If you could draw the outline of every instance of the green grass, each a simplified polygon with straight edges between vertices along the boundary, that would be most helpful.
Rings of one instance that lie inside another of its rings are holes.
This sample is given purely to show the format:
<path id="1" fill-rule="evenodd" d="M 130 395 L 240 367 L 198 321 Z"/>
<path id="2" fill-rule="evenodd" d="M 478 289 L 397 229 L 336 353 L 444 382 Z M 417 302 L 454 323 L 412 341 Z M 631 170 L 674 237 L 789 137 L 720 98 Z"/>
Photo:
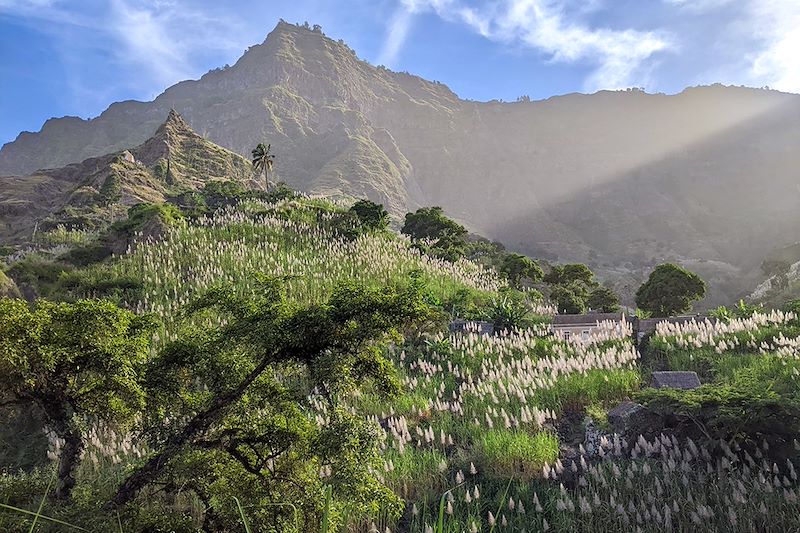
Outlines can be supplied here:
<path id="1" fill-rule="evenodd" d="M 553 462 L 558 458 L 560 450 L 558 437 L 547 431 L 542 431 L 532 434 L 522 430 L 511 431 L 502 429 L 482 433 L 479 441 L 480 465 L 487 473 L 496 477 L 508 478 L 517 473 L 521 476 L 530 477 L 539 475 L 544 464 Z"/>

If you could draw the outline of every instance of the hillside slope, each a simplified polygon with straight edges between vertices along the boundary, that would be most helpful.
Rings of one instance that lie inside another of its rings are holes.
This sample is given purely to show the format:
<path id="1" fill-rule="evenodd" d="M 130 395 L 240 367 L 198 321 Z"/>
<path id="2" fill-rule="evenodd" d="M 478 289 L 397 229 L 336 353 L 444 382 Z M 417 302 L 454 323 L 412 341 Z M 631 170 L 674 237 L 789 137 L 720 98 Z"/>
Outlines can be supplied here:
<path id="1" fill-rule="evenodd" d="M 254 176 L 250 162 L 237 154 L 215 145 L 196 134 L 176 112 L 169 111 L 166 119 L 149 139 L 137 147 L 89 159 L 60 168 L 37 171 L 30 176 L 4 178 L 3 185 L 0 189 L 0 241 L 18 241 L 30 238 L 34 230 L 62 223 L 68 226 L 90 227 L 124 214 L 124 209 L 115 209 L 116 205 L 128 206 L 140 202 L 163 202 L 167 193 L 201 188 L 207 181 L 214 179 L 231 179 L 242 182 L 251 182 Z M 117 194 L 109 194 L 105 190 L 113 190 Z"/>
<path id="2" fill-rule="evenodd" d="M 769 91 L 717 86 L 688 89 L 675 97 L 628 91 L 554 97 L 546 101 L 513 103 L 464 101 L 443 85 L 361 62 L 350 48 L 317 32 L 281 22 L 262 44 L 251 47 L 234 66 L 209 72 L 199 80 L 180 82 L 151 102 L 120 102 L 90 121 L 70 118 L 48 120 L 40 133 L 24 133 L 0 150 L 0 174 L 18 174 L 123 149 L 146 140 L 171 107 L 179 111 L 196 130 L 217 144 L 244 155 L 262 139 L 272 143 L 277 153 L 277 177 L 302 190 L 330 195 L 366 196 L 383 203 L 397 215 L 418 205 L 440 205 L 471 229 L 526 252 L 553 259 L 587 261 L 608 279 L 639 279 L 654 263 L 668 258 L 700 271 L 712 282 L 710 304 L 733 299 L 750 287 L 751 273 L 768 252 L 795 240 L 800 214 L 800 96 Z"/>

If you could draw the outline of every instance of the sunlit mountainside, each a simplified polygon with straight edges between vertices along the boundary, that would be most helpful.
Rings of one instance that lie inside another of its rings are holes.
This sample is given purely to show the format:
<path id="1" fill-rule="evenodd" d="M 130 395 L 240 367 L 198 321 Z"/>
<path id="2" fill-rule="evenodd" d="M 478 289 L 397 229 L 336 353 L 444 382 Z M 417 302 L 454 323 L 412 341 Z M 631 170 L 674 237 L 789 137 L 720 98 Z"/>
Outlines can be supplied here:
<path id="1" fill-rule="evenodd" d="M 668 259 L 700 271 L 711 285 L 708 305 L 731 300 L 749 292 L 764 277 L 758 267 L 768 253 L 796 241 L 800 124 L 800 97 L 771 91 L 719 86 L 693 88 L 673 96 L 628 91 L 554 97 L 545 101 L 504 103 L 463 101 L 445 86 L 405 73 L 397 73 L 362 62 L 346 44 L 329 39 L 320 32 L 281 22 L 262 44 L 251 47 L 234 66 L 209 72 L 199 80 L 180 82 L 151 102 L 120 102 L 95 119 L 62 118 L 48 121 L 40 133 L 24 133 L 0 150 L 0 174 L 20 175 L 134 147 L 150 137 L 173 108 L 202 136 L 239 154 L 248 155 L 254 139 L 267 138 L 280 153 L 277 177 L 300 190 L 336 196 L 370 197 L 397 214 L 421 205 L 439 205 L 474 231 L 526 253 L 549 259 L 587 262 L 631 301 L 630 279 L 637 285 L 653 265 Z"/>

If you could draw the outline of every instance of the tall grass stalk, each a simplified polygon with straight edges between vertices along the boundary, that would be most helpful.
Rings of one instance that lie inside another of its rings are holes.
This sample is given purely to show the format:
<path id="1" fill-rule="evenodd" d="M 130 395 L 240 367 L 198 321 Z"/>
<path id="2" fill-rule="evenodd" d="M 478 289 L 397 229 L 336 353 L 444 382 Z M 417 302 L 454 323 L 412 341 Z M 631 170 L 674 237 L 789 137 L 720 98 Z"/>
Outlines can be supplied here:
<path id="1" fill-rule="evenodd" d="M 237 508 L 244 527 L 246 532 L 247 533 L 252 533 L 249 524 L 245 515 L 244 510 L 239 499 L 234 496 L 234 499 L 237 505 Z"/>
<path id="2" fill-rule="evenodd" d="M 499 518 L 500 514 L 509 492 L 511 485 L 513 481 L 513 475 L 509 480 L 509 481 L 500 499 L 500 502 L 498 506 L 497 511 L 495 516 Z M 496 527 L 497 521 L 490 526 L 489 533 L 492 533 Z"/>

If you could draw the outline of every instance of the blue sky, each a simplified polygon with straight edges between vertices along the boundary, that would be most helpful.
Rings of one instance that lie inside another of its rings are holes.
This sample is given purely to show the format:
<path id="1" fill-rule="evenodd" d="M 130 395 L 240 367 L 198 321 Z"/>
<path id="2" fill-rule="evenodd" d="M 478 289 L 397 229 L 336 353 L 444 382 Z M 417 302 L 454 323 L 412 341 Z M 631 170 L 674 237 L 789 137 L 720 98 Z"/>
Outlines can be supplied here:
<path id="1" fill-rule="evenodd" d="M 198 77 L 210 69 L 235 62 L 248 46 L 262 41 L 279 19 L 320 24 L 329 37 L 345 40 L 365 60 L 446 83 L 460 96 L 477 100 L 514 99 L 523 94 L 538 99 L 560 94 L 642 86 L 649 92 L 677 93 L 686 86 L 719 82 L 800 92 L 800 0 L 231 0 L 0 0 L 0 144 L 14 139 L 21 130 L 37 131 L 48 117 L 70 115 L 93 118 L 114 101 L 129 99 L 150 100 L 176 81 Z"/>

